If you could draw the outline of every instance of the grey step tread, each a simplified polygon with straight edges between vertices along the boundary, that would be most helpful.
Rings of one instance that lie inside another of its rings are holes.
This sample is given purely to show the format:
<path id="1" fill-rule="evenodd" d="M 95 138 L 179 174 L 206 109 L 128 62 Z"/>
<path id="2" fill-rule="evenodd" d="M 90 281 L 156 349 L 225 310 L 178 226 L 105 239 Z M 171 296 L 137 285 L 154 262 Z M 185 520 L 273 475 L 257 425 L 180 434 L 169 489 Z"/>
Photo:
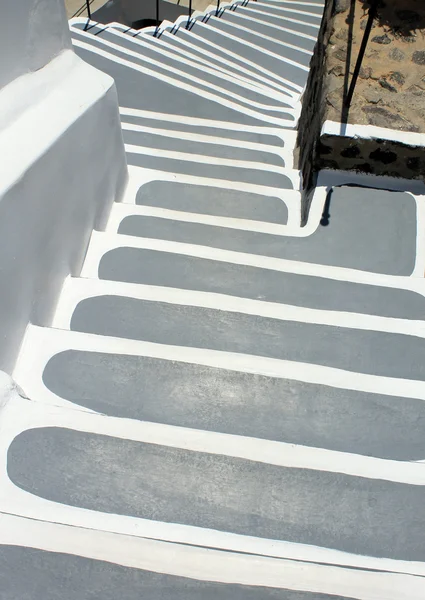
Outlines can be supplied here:
<path id="1" fill-rule="evenodd" d="M 79 302 L 72 315 L 71 330 L 81 332 L 177 346 L 200 348 L 320 365 L 357 373 L 417 380 L 425 380 L 425 339 L 413 336 L 375 331 L 352 329 L 336 326 L 288 321 L 201 307 L 171 304 L 137 299 L 124 296 L 105 296 L 90 297 Z"/>
<path id="2" fill-rule="evenodd" d="M 193 31 L 211 42 L 216 43 L 226 48 L 242 57 L 245 57 L 259 66 L 259 70 L 261 70 L 261 64 L 267 70 L 272 72 L 277 76 L 293 83 L 303 88 L 306 84 L 309 72 L 276 57 L 262 51 L 261 48 L 267 46 L 269 42 L 259 39 L 257 35 L 252 41 L 258 48 L 249 45 L 244 41 L 251 42 L 249 35 L 238 35 L 237 31 L 232 27 L 223 22 L 223 26 L 218 26 L 214 21 L 210 19 L 207 24 L 195 24 Z M 239 39 L 235 39 L 220 34 L 220 31 L 235 35 Z M 180 29 L 176 35 L 179 35 Z"/>
<path id="3" fill-rule="evenodd" d="M 117 35 L 113 29 L 97 28 L 91 30 L 97 37 L 118 45 L 124 49 L 139 54 L 142 60 L 147 60 L 151 59 L 159 61 L 162 65 L 171 67 L 178 70 L 184 75 L 191 75 L 198 85 L 199 82 L 210 83 L 221 88 L 221 92 L 214 93 L 223 93 L 224 90 L 237 94 L 241 97 L 241 101 L 248 100 L 270 106 L 283 109 L 285 105 L 280 101 L 273 98 L 268 95 L 248 89 L 244 86 L 236 81 L 231 82 L 214 75 L 206 72 L 202 65 L 196 63 L 188 64 L 180 62 L 177 58 L 167 56 L 163 51 L 168 49 L 164 47 L 161 41 L 149 36 L 140 37 L 136 39 L 132 37 L 123 35 Z M 134 57 L 128 55 L 127 60 L 134 60 Z M 292 107 L 288 104 L 286 104 L 287 109 Z M 80 28 L 83 29 L 84 25 L 81 24 Z M 116 50 L 110 50 L 115 54 Z"/>
<path id="4" fill-rule="evenodd" d="M 425 320 L 425 300 L 423 296 L 414 292 L 391 288 L 277 271 L 166 252 L 127 247 L 121 247 L 110 251 L 103 256 L 100 262 L 98 273 L 100 279 L 202 291 L 309 308 L 358 313 L 407 319 Z"/>
<path id="5" fill-rule="evenodd" d="M 166 132 L 162 134 L 134 131 L 123 129 L 123 138 L 125 144 L 135 145 L 170 151 L 176 151 L 184 153 L 202 155 L 234 160 L 260 162 L 266 164 L 281 166 L 285 166 L 285 162 L 282 157 L 277 154 L 271 152 L 242 148 L 244 147 L 226 146 L 224 143 L 218 144 L 182 139 L 167 136 Z"/>
<path id="6" fill-rule="evenodd" d="M 288 11 L 282 8 L 281 12 L 274 12 L 272 13 L 266 10 L 257 10 L 255 6 L 250 5 L 246 7 L 239 6 L 233 11 L 237 14 L 243 14 L 263 22 L 266 22 L 281 27 L 285 27 L 301 33 L 314 36 L 317 35 L 320 25 L 320 21 L 317 17 L 305 14 L 304 15 Z"/>
<path id="7" fill-rule="evenodd" d="M 321 18 L 324 11 L 324 5 L 308 3 L 310 4 L 302 3 L 284 3 L 272 2 L 266 3 L 262 0 L 260 1 L 248 1 L 247 7 L 260 11 L 271 12 L 275 14 L 283 14 L 287 11 L 302 11 L 300 12 L 312 13 Z M 295 16 L 295 18 L 302 18 L 302 16 Z M 294 15 L 298 14 L 295 12 Z M 319 20 L 318 19 L 320 25 L 320 18 Z"/>
<path id="8" fill-rule="evenodd" d="M 192 77 L 186 78 L 184 69 L 178 72 L 171 71 L 164 66 L 162 56 L 154 52 L 154 56 L 148 57 L 149 52 L 140 54 L 139 57 L 130 56 L 123 51 L 105 46 L 97 36 L 89 38 L 83 36 L 77 31 L 72 31 L 73 38 L 90 44 L 103 51 L 108 51 L 116 57 L 122 60 L 128 61 L 137 66 L 153 69 L 157 75 L 162 75 L 165 77 L 171 77 L 175 82 L 166 84 L 180 90 L 181 83 L 192 86 L 201 94 L 205 93 L 214 94 L 217 98 L 221 99 L 225 102 L 232 102 L 243 112 L 250 109 L 256 112 L 261 119 L 262 115 L 284 120 L 295 125 L 295 118 L 292 112 L 286 112 L 289 108 L 266 106 L 263 108 L 253 105 L 249 100 L 245 100 L 242 96 L 237 99 L 229 96 L 223 88 L 212 90 L 207 83 L 197 78 Z M 151 59 L 159 61 L 160 64 L 152 64 Z"/>
<path id="9" fill-rule="evenodd" d="M 216 164 L 211 164 L 206 156 L 203 162 L 191 161 L 183 157 L 179 158 L 170 158 L 141 153 L 135 153 L 127 150 L 127 161 L 129 165 L 137 166 L 149 169 L 195 176 L 260 185 L 284 189 L 293 189 L 293 185 L 291 180 L 286 174 L 255 168 L 256 163 L 248 163 L 244 166 L 227 166 Z"/>
<path id="10" fill-rule="evenodd" d="M 226 129 L 223 127 L 213 127 L 210 120 L 205 120 L 205 124 L 197 124 L 180 122 L 173 119 L 176 115 L 168 115 L 168 119 L 159 119 L 121 114 L 121 121 L 127 123 L 160 129 L 212 136 L 227 139 L 237 140 L 279 147 L 283 147 L 285 144 L 281 138 L 275 135 L 251 131 L 247 128 L 240 131 L 231 129 Z"/>
<path id="11" fill-rule="evenodd" d="M 298 1 L 294 0 L 286 2 L 285 0 L 259 0 L 261 4 L 265 4 L 278 7 L 281 6 L 288 6 L 293 7 L 304 6 L 308 5 L 309 9 L 311 8 L 317 11 L 321 9 L 322 13 L 325 7 L 326 0 L 309 0 L 304 1 L 302 0 Z M 254 0 L 250 1 L 247 5 L 256 3 L 256 1 Z"/>
<path id="12" fill-rule="evenodd" d="M 202 57 L 204 49 L 217 55 L 218 60 L 222 57 L 235 63 L 235 72 L 243 76 L 247 74 L 240 72 L 237 68 L 238 65 L 248 69 L 250 67 L 244 63 L 242 56 L 239 62 L 235 61 L 234 57 L 229 56 L 224 49 L 221 50 L 213 48 L 200 39 L 191 35 L 192 31 L 190 32 L 181 27 L 179 30 L 180 36 L 165 32 L 161 35 L 161 39 L 176 48 L 176 46 L 184 51 L 185 47 L 185 40 L 197 45 L 199 56 Z M 270 43 L 269 48 L 279 53 L 282 58 L 286 58 L 308 67 L 311 60 L 311 54 L 296 49 L 288 46 L 279 45 Z M 244 39 L 253 43 L 258 42 L 258 37 L 244 31 Z M 222 65 L 226 68 L 231 68 L 227 65 Z M 190 51 L 196 51 L 191 48 Z M 185 31 L 187 35 L 184 35 Z"/>
<path id="13" fill-rule="evenodd" d="M 212 17 L 208 20 L 209 24 L 213 23 L 216 27 L 223 27 L 222 23 L 239 25 L 259 34 L 267 36 L 279 41 L 287 43 L 302 48 L 306 50 L 313 51 L 317 39 L 310 39 L 311 37 L 316 38 L 316 34 L 306 33 L 307 37 L 299 35 L 291 25 L 284 28 L 278 28 L 274 27 L 270 24 L 264 23 L 258 20 L 245 18 L 244 14 L 226 10 L 220 18 Z"/>
<path id="14" fill-rule="evenodd" d="M 248 32 L 244 32 L 244 40 L 240 38 L 239 32 L 232 28 L 232 35 L 239 36 L 236 40 L 231 40 L 228 36 L 222 35 L 219 29 L 212 29 L 197 21 L 193 26 L 190 32 L 183 27 L 178 28 L 173 34 L 168 34 L 175 38 L 194 43 L 202 50 L 212 51 L 217 54 L 218 59 L 223 58 L 230 60 L 235 64 L 235 67 L 242 67 L 249 70 L 254 78 L 259 75 L 271 78 L 274 82 L 283 87 L 289 84 L 282 81 L 282 76 L 277 75 L 274 71 L 266 70 L 265 64 L 261 67 L 264 56 L 259 57 L 257 52 L 251 59 L 247 55 L 246 45 L 244 41 L 250 41 L 251 34 Z M 300 59 L 298 62 L 308 67 L 312 55 L 308 54 L 306 63 Z M 282 57 L 286 56 L 286 47 L 280 46 L 276 49 L 279 53 L 282 47 Z M 256 36 L 255 43 L 261 47 L 261 40 Z M 235 72 L 239 75 L 240 71 L 236 68 Z M 215 44 L 215 48 L 211 46 L 210 43 Z"/>
<path id="15" fill-rule="evenodd" d="M 331 265 L 393 275 L 411 275 L 416 259 L 416 201 L 410 194 L 363 188 L 341 187 L 333 190 L 330 202 L 330 220 L 327 226 L 320 225 L 314 233 L 307 237 L 285 237 L 263 233 L 242 231 L 202 224 L 182 222 L 151 217 L 132 217 L 122 223 L 119 230 L 122 234 L 183 242 L 235 251 L 326 265 Z"/>
<path id="16" fill-rule="evenodd" d="M 63 504 L 114 514 L 120 514 L 170 523 L 178 523 L 218 530 L 333 548 L 357 554 L 417 561 L 425 559 L 423 536 L 425 524 L 425 504 L 423 500 L 423 487 L 298 468 L 287 468 L 236 458 L 132 441 L 56 427 L 29 430 L 19 435 L 11 444 L 8 454 L 8 475 L 15 485 L 32 494 Z"/>
<path id="17" fill-rule="evenodd" d="M 142 598 L 148 600 L 213 600 L 217 598 L 221 600 L 349 600 L 338 596 L 256 586 L 210 582 L 138 569 L 64 553 L 52 552 L 21 546 L 0 545 L 0 579 L 2 586 L 2 600 L 21 600 L 25 598 L 37 600 L 88 600 L 89 596 L 105 600 L 134 600 Z"/>
<path id="18" fill-rule="evenodd" d="M 74 350 L 69 350 L 52 356 L 43 373 L 43 381 L 47 388 L 60 397 L 84 407 L 106 415 L 264 439 L 394 460 L 421 460 L 425 455 L 425 437 L 422 432 L 425 418 L 425 403 L 421 400 L 392 397 L 379 394 L 340 389 L 327 386 L 286 379 L 279 379 L 199 365 L 140 356 L 111 354 Z"/>
<path id="19" fill-rule="evenodd" d="M 152 181 L 141 186 L 136 195 L 136 204 L 187 212 L 198 214 L 202 214 L 283 224 L 287 223 L 288 213 L 286 204 L 280 199 L 248 192 L 216 187 L 166 181 Z"/>
<path id="20" fill-rule="evenodd" d="M 148 74 L 138 72 L 133 69 L 88 50 L 75 46 L 74 48 L 77 55 L 88 63 L 113 77 L 117 87 L 119 104 L 128 108 L 151 111 L 168 115 L 172 114 L 190 117 L 217 120 L 262 127 L 272 126 L 267 121 L 251 117 L 237 110 L 223 106 L 220 102 L 207 99 L 198 94 L 187 91 L 168 83 Z"/>
<path id="21" fill-rule="evenodd" d="M 177 68 L 182 70 L 178 73 L 172 72 L 164 66 L 165 63 L 164 58 L 160 53 L 152 52 L 148 49 L 142 53 L 139 54 L 139 58 L 126 54 L 124 50 L 118 50 L 115 48 L 109 48 L 102 44 L 98 35 L 88 39 L 80 35 L 79 31 L 73 31 L 73 37 L 82 41 L 88 42 L 94 46 L 110 52 L 115 56 L 146 68 L 154 68 L 156 73 L 175 79 L 175 86 L 178 87 L 181 80 L 188 85 L 193 85 L 202 92 L 212 93 L 226 101 L 231 101 L 239 105 L 241 111 L 250 108 L 259 114 L 287 120 L 295 122 L 293 114 L 285 112 L 285 107 L 274 106 L 266 106 L 263 108 L 255 107 L 249 100 L 245 100 L 242 95 L 239 99 L 235 99 L 227 95 L 222 87 L 217 90 L 211 90 L 205 81 L 193 76 L 188 79 L 185 75 L 190 75 L 191 67 L 183 70 L 178 63 Z M 161 65 L 152 65 L 151 60 L 158 60 Z M 118 41 L 124 39 L 120 37 Z M 198 70 L 201 74 L 203 72 Z"/>

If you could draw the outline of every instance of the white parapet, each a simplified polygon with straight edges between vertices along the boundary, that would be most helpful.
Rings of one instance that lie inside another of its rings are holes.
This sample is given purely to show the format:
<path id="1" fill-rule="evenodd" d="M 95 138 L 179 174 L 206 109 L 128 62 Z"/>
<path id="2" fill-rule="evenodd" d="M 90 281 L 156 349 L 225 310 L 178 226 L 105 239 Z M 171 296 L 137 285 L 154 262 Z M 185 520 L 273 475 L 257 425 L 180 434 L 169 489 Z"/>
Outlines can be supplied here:
<path id="1" fill-rule="evenodd" d="M 104 228 L 113 201 L 121 198 L 127 179 L 127 169 L 120 125 L 115 85 L 112 79 L 82 61 L 72 52 L 67 22 L 62 0 L 4 0 L 0 8 L 0 153 L 0 368 L 10 373 L 28 322 L 49 325 L 65 276 L 79 274 L 92 230 Z"/>

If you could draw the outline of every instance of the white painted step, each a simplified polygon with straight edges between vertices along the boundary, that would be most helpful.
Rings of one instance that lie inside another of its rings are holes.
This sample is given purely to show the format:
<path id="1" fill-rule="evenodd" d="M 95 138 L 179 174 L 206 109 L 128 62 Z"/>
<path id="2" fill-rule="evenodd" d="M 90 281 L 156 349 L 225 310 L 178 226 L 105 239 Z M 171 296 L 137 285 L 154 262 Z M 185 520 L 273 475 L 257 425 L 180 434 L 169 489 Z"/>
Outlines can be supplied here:
<path id="1" fill-rule="evenodd" d="M 132 38 L 115 30 L 102 30 L 99 36 L 82 31 L 83 25 L 72 25 L 74 41 L 85 42 L 101 50 L 113 53 L 116 58 L 133 63 L 137 66 L 148 67 L 155 65 L 157 74 L 169 75 L 194 86 L 201 91 L 209 92 L 222 97 L 224 101 L 232 102 L 242 110 L 263 116 L 271 122 L 286 124 L 295 123 L 300 111 L 292 107 L 283 105 L 281 99 L 271 92 L 270 97 L 258 93 L 257 89 L 248 90 L 231 82 L 231 78 L 226 78 L 211 69 L 209 74 L 205 73 L 206 69 L 198 68 L 185 59 L 178 60 L 172 53 L 167 53 L 162 49 L 157 47 L 158 41 L 152 37 Z M 206 77 L 210 81 L 203 81 Z M 236 88 L 239 92 L 235 93 Z"/>

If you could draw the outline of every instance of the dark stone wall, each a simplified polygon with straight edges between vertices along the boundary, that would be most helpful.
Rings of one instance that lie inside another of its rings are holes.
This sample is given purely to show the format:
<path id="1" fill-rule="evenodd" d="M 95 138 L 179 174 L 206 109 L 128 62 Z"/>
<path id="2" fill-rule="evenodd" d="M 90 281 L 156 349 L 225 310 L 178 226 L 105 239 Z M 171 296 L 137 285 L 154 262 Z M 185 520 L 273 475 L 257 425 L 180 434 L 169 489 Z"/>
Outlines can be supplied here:
<path id="1" fill-rule="evenodd" d="M 315 182 L 315 171 L 314 166 L 316 161 L 317 147 L 324 118 L 326 104 L 324 90 L 324 79 L 326 59 L 326 50 L 329 38 L 332 32 L 331 18 L 333 13 L 335 0 L 327 0 L 322 21 L 317 44 L 312 59 L 309 77 L 303 99 L 303 106 L 300 118 L 297 143 L 298 149 L 298 168 L 302 171 L 304 192 L 302 211 L 302 223 L 305 223 L 310 203 L 311 190 Z"/>
<path id="2" fill-rule="evenodd" d="M 408 179 L 425 179 L 425 147 L 419 147 L 411 146 L 398 142 L 374 138 L 352 138 L 334 135 L 323 135 L 317 148 L 316 163 L 316 169 L 331 169 L 350 170 L 377 175 L 397 177 Z"/>

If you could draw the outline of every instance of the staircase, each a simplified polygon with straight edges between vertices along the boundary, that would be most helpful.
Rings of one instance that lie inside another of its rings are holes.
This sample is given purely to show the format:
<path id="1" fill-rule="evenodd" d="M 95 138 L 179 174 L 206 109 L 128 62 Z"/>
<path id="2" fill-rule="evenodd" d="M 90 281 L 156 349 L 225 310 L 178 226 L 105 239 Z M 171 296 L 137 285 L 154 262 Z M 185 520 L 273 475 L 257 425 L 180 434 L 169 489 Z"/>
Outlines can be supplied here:
<path id="1" fill-rule="evenodd" d="M 424 192 L 418 183 L 333 172 L 320 173 L 305 227 L 300 224 L 305 198 L 294 162 L 296 129 L 325 1 L 264 0 L 230 4 L 142 31 L 74 19 L 70 25 L 75 50 L 82 59 L 115 78 L 130 176 L 123 202 L 113 204 L 106 231 L 94 231 L 80 277 L 67 278 L 51 327 L 29 326 L 13 376 L 20 387 L 1 412 L 1 441 L 5 462 L 1 496 L 0 527 L 9 542 L 0 547 L 1 600 L 42 599 L 223 600 L 424 600 L 425 596 L 425 382 Z"/>

